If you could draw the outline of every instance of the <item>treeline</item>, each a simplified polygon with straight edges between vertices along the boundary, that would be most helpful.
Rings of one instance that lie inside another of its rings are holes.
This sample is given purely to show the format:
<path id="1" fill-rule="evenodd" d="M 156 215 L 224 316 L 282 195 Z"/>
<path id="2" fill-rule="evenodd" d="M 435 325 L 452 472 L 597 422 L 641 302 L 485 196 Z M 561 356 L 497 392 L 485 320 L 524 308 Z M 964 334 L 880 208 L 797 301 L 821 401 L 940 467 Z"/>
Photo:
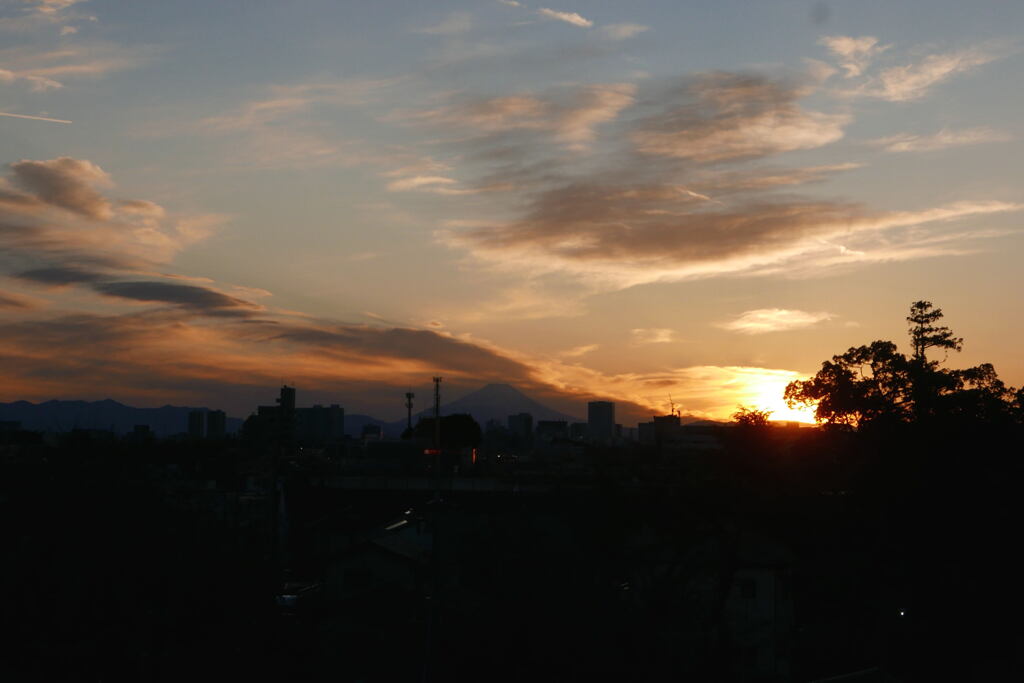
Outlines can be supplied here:
<path id="1" fill-rule="evenodd" d="M 1024 422 L 1024 390 L 1007 387 L 999 378 L 991 363 L 963 369 L 942 367 L 949 351 L 961 352 L 963 339 L 955 336 L 949 328 L 938 324 L 944 313 L 927 301 L 913 302 L 908 318 L 912 355 L 900 353 L 894 341 L 878 341 L 852 348 L 824 363 L 812 379 L 790 383 L 784 395 L 790 405 L 816 405 L 816 418 L 827 425 L 860 428 L 891 428 L 901 425 L 943 425 L 957 428 L 993 426 Z M 929 352 L 943 352 L 942 361 L 929 358 Z"/>

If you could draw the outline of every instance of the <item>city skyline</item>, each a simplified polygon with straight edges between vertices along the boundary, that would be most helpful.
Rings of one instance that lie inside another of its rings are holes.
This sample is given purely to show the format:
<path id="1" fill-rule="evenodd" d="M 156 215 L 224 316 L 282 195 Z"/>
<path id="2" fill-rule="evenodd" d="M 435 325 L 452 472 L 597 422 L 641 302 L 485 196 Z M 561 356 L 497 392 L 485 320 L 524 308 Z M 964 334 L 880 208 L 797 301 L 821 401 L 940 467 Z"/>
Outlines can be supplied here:
<path id="1" fill-rule="evenodd" d="M 283 383 L 299 387 L 308 401 L 398 420 L 406 390 L 427 397 L 430 376 L 443 374 L 452 399 L 492 382 L 509 383 L 563 413 L 594 400 L 613 400 L 623 423 L 673 411 L 722 421 L 741 405 L 770 411 L 780 420 L 811 419 L 783 405 L 782 389 L 850 346 L 886 338 L 908 349 L 904 319 L 911 301 L 932 300 L 965 343 L 950 365 L 992 363 L 1008 385 L 1024 385 L 1020 254 L 1022 104 L 1020 35 L 1024 8 L 1007 3 L 714 3 L 645 2 L 628 8 L 598 1 L 543 6 L 525 2 L 359 3 L 136 4 L 101 0 L 0 0 L 0 165 L 0 357 L 6 382 L 0 401 L 111 398 L 135 405 L 210 405 L 240 416 Z"/>

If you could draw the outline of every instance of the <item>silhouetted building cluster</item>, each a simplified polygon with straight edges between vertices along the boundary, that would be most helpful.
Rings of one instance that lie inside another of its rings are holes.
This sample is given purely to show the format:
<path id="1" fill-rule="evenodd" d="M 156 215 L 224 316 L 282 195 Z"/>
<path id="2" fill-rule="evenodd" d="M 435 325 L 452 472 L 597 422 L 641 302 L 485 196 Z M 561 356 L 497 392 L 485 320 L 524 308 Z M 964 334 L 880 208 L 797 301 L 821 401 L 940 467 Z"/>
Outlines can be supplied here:
<path id="1" fill-rule="evenodd" d="M 509 432 L 513 435 L 522 439 L 528 439 L 532 436 L 533 430 L 533 416 L 528 413 L 521 413 L 508 416 L 507 421 L 507 425 Z"/>
<path id="2" fill-rule="evenodd" d="M 195 440 L 204 439 L 223 439 L 226 435 L 226 413 L 221 410 L 193 410 L 188 413 L 187 436 Z"/>
<path id="3" fill-rule="evenodd" d="M 249 440 L 281 445 L 297 444 L 311 446 L 327 446 L 336 445 L 343 441 L 345 434 L 344 410 L 336 403 L 329 406 L 316 405 L 305 408 L 296 408 L 296 388 L 285 385 L 281 387 L 275 406 L 258 406 L 256 414 L 249 417 L 243 427 L 243 436 Z"/>
<path id="4" fill-rule="evenodd" d="M 536 436 L 540 441 L 545 442 L 568 439 L 569 435 L 568 422 L 563 420 L 538 420 L 536 430 Z"/>

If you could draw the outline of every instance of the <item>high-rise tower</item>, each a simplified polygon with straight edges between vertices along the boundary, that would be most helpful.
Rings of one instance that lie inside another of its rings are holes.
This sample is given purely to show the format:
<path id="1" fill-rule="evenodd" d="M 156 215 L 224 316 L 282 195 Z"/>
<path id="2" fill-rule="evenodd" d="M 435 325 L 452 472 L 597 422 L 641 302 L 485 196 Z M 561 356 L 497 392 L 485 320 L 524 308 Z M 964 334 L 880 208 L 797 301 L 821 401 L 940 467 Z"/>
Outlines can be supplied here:
<path id="1" fill-rule="evenodd" d="M 613 438 L 615 430 L 615 403 L 606 401 L 593 401 L 588 403 L 588 435 L 591 441 L 609 443 Z"/>

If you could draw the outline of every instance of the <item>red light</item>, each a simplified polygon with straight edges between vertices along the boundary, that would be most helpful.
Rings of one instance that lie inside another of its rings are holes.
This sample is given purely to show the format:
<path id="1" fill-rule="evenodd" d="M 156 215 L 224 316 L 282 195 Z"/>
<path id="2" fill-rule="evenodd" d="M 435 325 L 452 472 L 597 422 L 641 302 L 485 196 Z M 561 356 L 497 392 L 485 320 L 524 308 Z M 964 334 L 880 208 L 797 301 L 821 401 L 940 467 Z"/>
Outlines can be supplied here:
<path id="1" fill-rule="evenodd" d="M 441 450 L 439 449 L 434 449 L 430 448 L 432 449 L 426 449 L 424 450 L 424 454 L 429 455 L 436 455 L 441 454 Z"/>

